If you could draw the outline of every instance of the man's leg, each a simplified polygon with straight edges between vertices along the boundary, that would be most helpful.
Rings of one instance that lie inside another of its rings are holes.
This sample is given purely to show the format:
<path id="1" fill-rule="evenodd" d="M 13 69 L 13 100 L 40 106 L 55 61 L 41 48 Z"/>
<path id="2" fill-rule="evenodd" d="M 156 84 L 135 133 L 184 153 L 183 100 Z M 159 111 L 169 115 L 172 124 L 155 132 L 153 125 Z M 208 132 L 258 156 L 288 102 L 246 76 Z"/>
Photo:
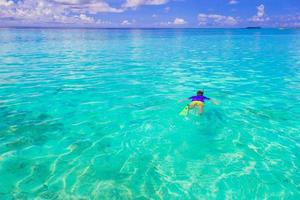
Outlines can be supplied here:
<path id="1" fill-rule="evenodd" d="M 202 114 L 203 112 L 203 106 L 201 105 L 198 106 L 199 112 L 199 114 Z"/>
<path id="2" fill-rule="evenodd" d="M 192 109 L 196 106 L 194 104 L 189 104 L 189 109 Z"/>

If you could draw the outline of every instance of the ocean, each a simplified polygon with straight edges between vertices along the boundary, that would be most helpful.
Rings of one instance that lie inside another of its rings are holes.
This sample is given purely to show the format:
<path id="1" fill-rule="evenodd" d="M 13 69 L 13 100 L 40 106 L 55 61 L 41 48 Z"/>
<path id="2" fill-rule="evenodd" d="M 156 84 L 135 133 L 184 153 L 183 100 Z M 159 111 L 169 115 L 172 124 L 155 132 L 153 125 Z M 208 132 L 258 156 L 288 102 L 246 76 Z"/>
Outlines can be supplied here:
<path id="1" fill-rule="evenodd" d="M 300 199 L 300 30 L 256 29 L 61 29 L 0 29 L 0 199 L 191 199 Z M 198 90 L 203 90 L 205 96 L 218 100 L 221 105 L 215 105 L 208 101 L 205 105 L 203 114 L 198 115 L 197 110 L 192 110 L 186 118 L 178 114 L 189 101 L 181 103 L 177 101 L 195 95 Z"/>

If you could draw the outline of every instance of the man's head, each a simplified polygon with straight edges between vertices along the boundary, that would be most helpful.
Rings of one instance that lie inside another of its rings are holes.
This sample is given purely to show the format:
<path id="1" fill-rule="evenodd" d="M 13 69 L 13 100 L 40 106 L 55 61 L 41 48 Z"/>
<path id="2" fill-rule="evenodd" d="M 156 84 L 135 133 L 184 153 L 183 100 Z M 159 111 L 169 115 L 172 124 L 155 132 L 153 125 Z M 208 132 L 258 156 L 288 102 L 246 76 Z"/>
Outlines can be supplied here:
<path id="1" fill-rule="evenodd" d="M 197 96 L 203 96 L 204 92 L 200 90 L 197 92 Z"/>

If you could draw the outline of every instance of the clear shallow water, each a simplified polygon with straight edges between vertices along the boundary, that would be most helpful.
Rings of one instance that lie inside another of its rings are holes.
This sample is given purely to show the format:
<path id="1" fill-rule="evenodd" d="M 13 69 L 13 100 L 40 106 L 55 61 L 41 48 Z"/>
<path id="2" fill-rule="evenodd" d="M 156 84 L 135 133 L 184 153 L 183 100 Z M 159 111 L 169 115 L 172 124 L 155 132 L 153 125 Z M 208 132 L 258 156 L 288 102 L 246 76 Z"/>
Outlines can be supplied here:
<path id="1" fill-rule="evenodd" d="M 300 199 L 300 193 L 300 102 L 300 31 L 290 30 L 103 30 L 0 29 L 0 199 L 30 199 L 38 197 L 42 199 L 198 199 Z M 203 116 L 190 115 L 187 119 L 177 115 L 186 103 L 177 103 L 177 100 L 193 95 L 197 89 L 204 89 L 207 96 L 217 99 L 222 103 L 218 106 L 207 103 Z"/>

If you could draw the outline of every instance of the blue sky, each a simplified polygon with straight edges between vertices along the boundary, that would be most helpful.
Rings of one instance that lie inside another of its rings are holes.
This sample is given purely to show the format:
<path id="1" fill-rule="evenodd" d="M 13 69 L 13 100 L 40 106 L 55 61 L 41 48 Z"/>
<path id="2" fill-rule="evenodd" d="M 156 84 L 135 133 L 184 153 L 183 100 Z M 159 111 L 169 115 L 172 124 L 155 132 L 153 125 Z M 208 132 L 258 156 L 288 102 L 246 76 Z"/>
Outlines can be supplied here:
<path id="1" fill-rule="evenodd" d="M 165 27 L 169 28 L 176 27 L 239 27 L 252 26 L 275 27 L 300 27 L 300 0 L 0 0 L 0 26 L 37 26 L 88 27 Z"/>

